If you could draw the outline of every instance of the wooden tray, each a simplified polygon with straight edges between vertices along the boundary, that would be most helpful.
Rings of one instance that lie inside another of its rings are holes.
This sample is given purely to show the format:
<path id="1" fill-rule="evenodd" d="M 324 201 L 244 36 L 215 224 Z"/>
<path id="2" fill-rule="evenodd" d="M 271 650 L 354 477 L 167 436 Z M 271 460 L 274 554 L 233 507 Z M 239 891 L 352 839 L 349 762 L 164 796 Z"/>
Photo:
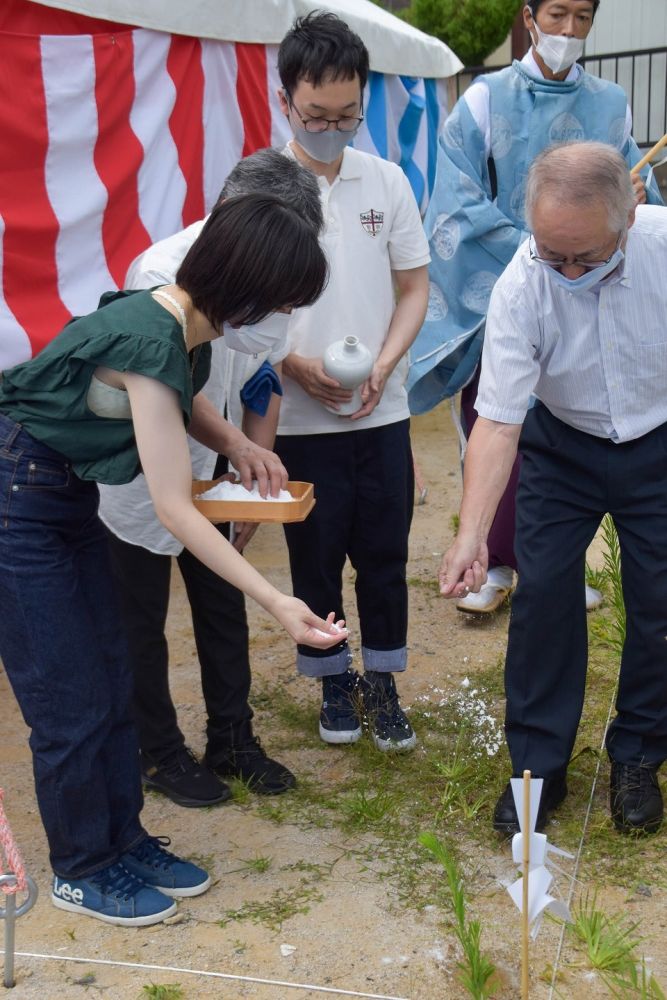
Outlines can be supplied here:
<path id="1" fill-rule="evenodd" d="M 198 496 L 220 483 L 222 478 L 210 481 L 193 480 L 192 487 L 193 503 L 197 510 L 213 523 L 241 522 L 290 523 L 305 520 L 315 504 L 313 484 L 299 481 L 289 481 L 286 488 L 295 499 L 291 501 L 247 501 L 203 500 Z"/>

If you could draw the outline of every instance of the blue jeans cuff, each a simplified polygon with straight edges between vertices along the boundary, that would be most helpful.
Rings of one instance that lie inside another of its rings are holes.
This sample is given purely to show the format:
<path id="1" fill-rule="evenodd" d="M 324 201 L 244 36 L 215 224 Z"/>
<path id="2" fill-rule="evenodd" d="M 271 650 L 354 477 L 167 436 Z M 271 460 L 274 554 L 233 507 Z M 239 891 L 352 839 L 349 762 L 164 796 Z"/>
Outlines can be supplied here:
<path id="1" fill-rule="evenodd" d="M 344 673 L 349 667 L 352 661 L 352 654 L 348 647 L 344 647 L 327 656 L 319 657 L 309 656 L 297 651 L 297 669 L 300 675 L 317 678 Z"/>
<path id="2" fill-rule="evenodd" d="M 397 649 L 389 650 L 383 650 L 371 649 L 362 645 L 362 658 L 364 669 L 379 672 L 401 672 L 405 670 L 407 666 L 407 647 L 404 646 Z"/>

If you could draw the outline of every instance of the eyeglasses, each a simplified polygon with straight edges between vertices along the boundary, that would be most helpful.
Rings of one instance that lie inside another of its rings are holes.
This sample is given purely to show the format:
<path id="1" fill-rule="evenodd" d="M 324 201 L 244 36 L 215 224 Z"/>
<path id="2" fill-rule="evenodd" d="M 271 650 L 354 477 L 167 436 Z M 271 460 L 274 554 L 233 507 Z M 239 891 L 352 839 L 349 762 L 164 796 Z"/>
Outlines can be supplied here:
<path id="1" fill-rule="evenodd" d="M 345 133 L 355 133 L 364 119 L 363 110 L 363 106 L 361 117 L 345 117 L 333 120 L 319 117 L 317 118 L 305 118 L 294 104 L 291 97 L 287 91 L 284 92 L 289 102 L 291 108 L 295 111 L 305 130 L 310 133 L 321 133 L 327 131 L 330 125 L 335 125 L 337 131 Z"/>
<path id="2" fill-rule="evenodd" d="M 565 258 L 545 258 L 540 256 L 537 252 L 535 240 L 532 234 L 529 239 L 529 254 L 531 259 L 544 265 L 553 268 L 558 268 L 564 266 L 576 266 L 581 267 L 587 270 L 592 270 L 607 265 L 612 259 L 619 248 L 625 233 L 624 229 L 619 234 L 614 250 L 606 259 L 593 261 L 576 258 L 570 261 Z"/>

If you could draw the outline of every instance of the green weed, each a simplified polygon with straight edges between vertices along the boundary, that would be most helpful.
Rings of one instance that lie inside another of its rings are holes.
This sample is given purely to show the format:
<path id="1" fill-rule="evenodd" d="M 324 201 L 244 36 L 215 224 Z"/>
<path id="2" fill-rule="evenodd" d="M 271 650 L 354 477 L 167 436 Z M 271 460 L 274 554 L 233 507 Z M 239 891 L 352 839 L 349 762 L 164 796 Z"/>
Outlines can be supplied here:
<path id="1" fill-rule="evenodd" d="M 419 838 L 420 843 L 427 848 L 445 870 L 449 891 L 448 902 L 454 921 L 455 932 L 463 950 L 464 960 L 457 963 L 461 985 L 474 1000 L 485 1000 L 493 995 L 492 981 L 496 968 L 481 951 L 481 923 L 477 920 L 467 920 L 467 904 L 461 875 L 453 855 L 433 833 L 422 833 Z"/>
<path id="2" fill-rule="evenodd" d="M 257 856 L 253 858 L 243 859 L 239 859 L 243 865 L 245 870 L 256 873 L 265 873 L 270 867 L 272 863 L 272 857 L 268 856 Z"/>
<path id="3" fill-rule="evenodd" d="M 362 787 L 355 792 L 352 796 L 343 802 L 343 810 L 349 824 L 356 827 L 372 826 L 384 820 L 394 806 L 393 796 L 381 789 L 372 793 L 368 788 Z"/>
<path id="4" fill-rule="evenodd" d="M 227 910 L 217 923 L 220 927 L 224 927 L 235 921 L 250 921 L 255 924 L 262 924 L 273 930 L 280 930 L 284 921 L 295 915 L 308 913 L 313 902 L 319 902 L 323 897 L 320 891 L 305 880 L 301 880 L 298 886 L 288 889 L 278 888 L 266 901 L 249 901 L 237 910 Z"/>
<path id="5" fill-rule="evenodd" d="M 183 1000 L 185 995 L 182 987 L 178 984 L 151 984 L 142 986 L 141 997 L 151 1000 Z"/>

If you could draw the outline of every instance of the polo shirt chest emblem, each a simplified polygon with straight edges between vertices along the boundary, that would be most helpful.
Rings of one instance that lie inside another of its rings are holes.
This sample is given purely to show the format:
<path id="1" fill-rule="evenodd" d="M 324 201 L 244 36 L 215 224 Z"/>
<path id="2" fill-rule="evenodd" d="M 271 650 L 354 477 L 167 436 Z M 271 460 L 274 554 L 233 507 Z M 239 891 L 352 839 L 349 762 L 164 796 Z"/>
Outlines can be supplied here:
<path id="1" fill-rule="evenodd" d="M 368 234 L 373 237 L 378 236 L 383 227 L 384 216 L 384 212 L 373 209 L 368 210 L 360 213 L 360 217 L 361 225 Z"/>

